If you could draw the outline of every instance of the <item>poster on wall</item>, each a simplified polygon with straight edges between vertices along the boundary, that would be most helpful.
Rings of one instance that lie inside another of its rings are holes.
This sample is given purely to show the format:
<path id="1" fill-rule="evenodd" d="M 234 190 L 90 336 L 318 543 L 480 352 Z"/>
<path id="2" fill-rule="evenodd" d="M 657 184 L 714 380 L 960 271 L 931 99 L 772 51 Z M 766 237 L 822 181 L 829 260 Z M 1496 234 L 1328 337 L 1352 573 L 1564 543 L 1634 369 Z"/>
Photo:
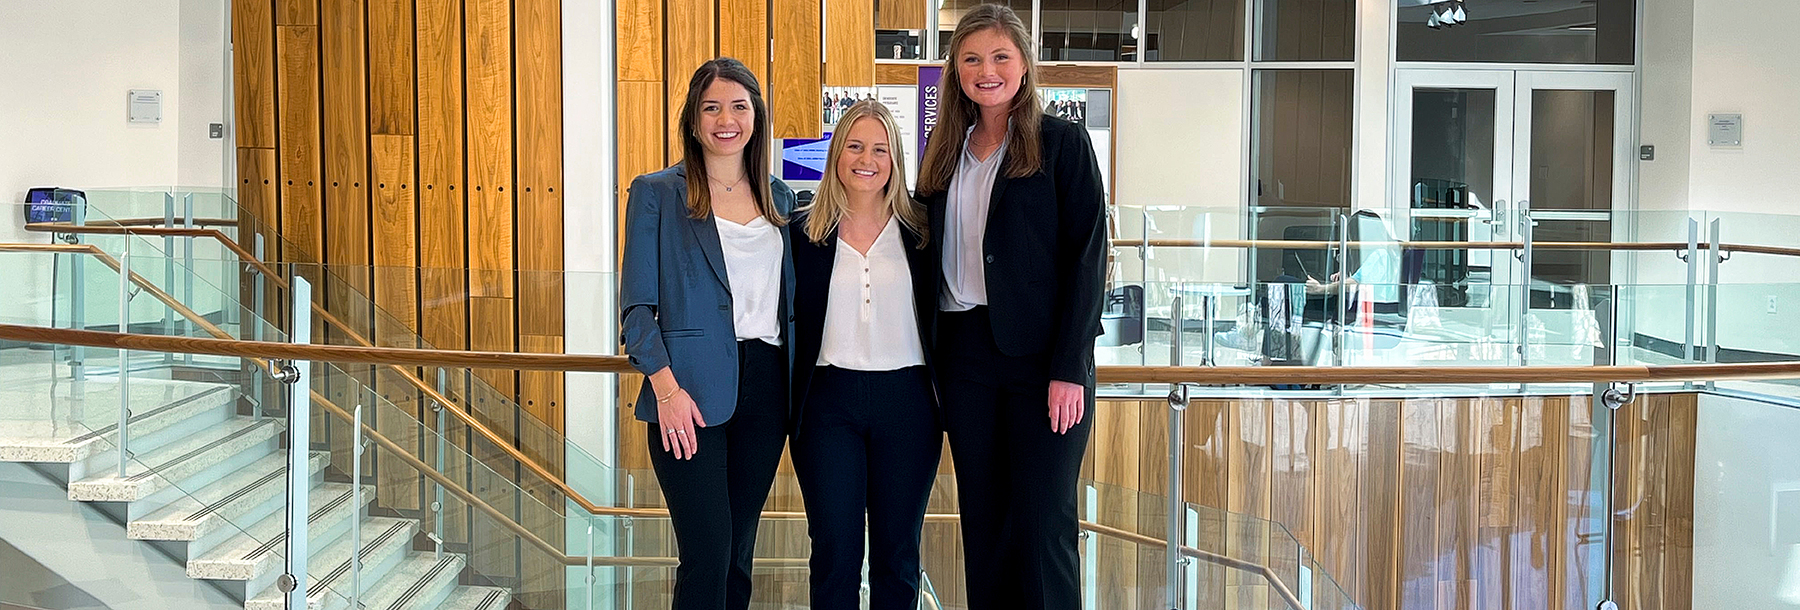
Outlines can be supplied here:
<path id="1" fill-rule="evenodd" d="M 1044 112 L 1086 127 L 1088 115 L 1088 89 L 1052 88 L 1042 88 L 1040 97 L 1045 106 Z"/>
<path id="2" fill-rule="evenodd" d="M 922 151 L 913 148 L 911 143 L 916 141 L 918 128 L 917 111 L 919 92 L 917 86 L 907 85 L 877 86 L 877 98 L 892 114 L 899 132 L 898 137 L 904 152 L 904 167 L 907 179 L 907 187 L 910 191 L 915 187 L 917 178 L 917 164 Z"/>
<path id="3" fill-rule="evenodd" d="M 831 138 L 831 134 L 827 132 L 820 138 L 780 138 L 780 157 L 778 175 L 784 182 L 795 183 L 816 182 L 822 178 Z M 805 185 L 789 185 L 798 188 Z"/>
<path id="4" fill-rule="evenodd" d="M 918 97 L 919 101 L 917 119 L 919 125 L 917 145 L 913 150 L 922 155 L 931 134 L 937 124 L 941 91 L 940 83 L 943 71 L 942 66 L 921 66 L 918 70 Z"/>
<path id="5" fill-rule="evenodd" d="M 876 100 L 876 87 L 825 87 L 821 98 L 822 120 L 822 130 L 826 132 L 834 131 L 837 124 L 850 107 L 859 101 Z"/>

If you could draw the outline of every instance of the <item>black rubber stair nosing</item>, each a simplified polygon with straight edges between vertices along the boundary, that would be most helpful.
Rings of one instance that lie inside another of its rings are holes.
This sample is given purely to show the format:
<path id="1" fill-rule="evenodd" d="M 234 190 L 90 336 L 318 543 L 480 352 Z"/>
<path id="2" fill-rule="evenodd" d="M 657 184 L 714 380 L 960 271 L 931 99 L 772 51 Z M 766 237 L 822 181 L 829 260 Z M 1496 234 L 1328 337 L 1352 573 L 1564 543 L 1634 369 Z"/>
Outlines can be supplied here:
<path id="1" fill-rule="evenodd" d="M 365 545 L 357 554 L 358 558 L 366 558 L 373 550 L 378 548 L 389 540 L 397 536 L 408 527 L 408 523 L 403 521 L 392 525 L 379 536 Z M 339 578 L 351 572 L 352 566 L 352 561 L 347 559 L 316 583 L 318 590 L 323 591 Z"/>
<path id="2" fill-rule="evenodd" d="M 266 475 L 262 478 L 217 501 L 206 506 L 183 519 L 185 521 L 198 520 L 220 510 L 231 503 L 246 496 L 251 492 L 274 481 L 284 479 L 286 474 L 286 469 L 280 469 Z"/>

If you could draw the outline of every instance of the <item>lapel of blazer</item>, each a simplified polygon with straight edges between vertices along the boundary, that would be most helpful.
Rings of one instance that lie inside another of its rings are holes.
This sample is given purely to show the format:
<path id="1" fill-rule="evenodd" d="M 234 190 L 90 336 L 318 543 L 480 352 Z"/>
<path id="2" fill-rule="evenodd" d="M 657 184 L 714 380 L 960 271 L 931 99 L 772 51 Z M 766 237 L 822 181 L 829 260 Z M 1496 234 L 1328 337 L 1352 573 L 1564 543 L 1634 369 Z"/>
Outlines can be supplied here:
<path id="1" fill-rule="evenodd" d="M 693 234 L 718 280 L 730 295 L 730 284 L 721 244 L 721 240 L 713 216 L 697 219 L 689 217 L 686 211 L 687 189 L 683 181 L 683 185 L 677 188 L 681 210 L 680 217 L 685 220 L 689 229 Z M 681 165 L 677 165 L 676 175 L 685 179 L 685 168 Z"/>

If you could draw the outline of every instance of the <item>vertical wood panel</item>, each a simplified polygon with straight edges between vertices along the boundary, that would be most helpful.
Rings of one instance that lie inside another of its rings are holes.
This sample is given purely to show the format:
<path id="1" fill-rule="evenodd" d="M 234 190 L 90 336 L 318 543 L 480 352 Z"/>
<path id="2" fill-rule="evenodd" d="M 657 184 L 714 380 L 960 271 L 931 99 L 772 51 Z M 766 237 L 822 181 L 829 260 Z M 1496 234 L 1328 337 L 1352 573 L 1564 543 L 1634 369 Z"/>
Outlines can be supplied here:
<path id="1" fill-rule="evenodd" d="M 277 25 L 317 26 L 318 22 L 319 9 L 318 4 L 320 0 L 273 0 L 276 12 Z"/>
<path id="2" fill-rule="evenodd" d="M 514 215 L 512 200 L 513 151 L 512 40 L 511 3 L 507 0 L 467 0 L 465 48 L 466 59 L 467 149 L 469 181 L 467 238 L 470 274 L 470 295 L 477 297 L 513 297 Z"/>
<path id="3" fill-rule="evenodd" d="M 666 125 L 667 141 L 667 161 L 672 163 L 679 158 L 681 137 L 678 118 L 688 92 L 688 85 L 694 72 L 700 65 L 714 57 L 717 51 L 717 38 L 714 18 L 716 9 L 715 0 L 676 0 L 667 4 L 665 15 L 667 20 L 664 47 L 666 53 L 665 80 L 667 114 L 672 120 Z"/>
<path id="4" fill-rule="evenodd" d="M 443 349 L 463 349 L 467 347 L 467 319 L 464 218 L 466 189 L 462 144 L 464 139 L 462 35 L 463 25 L 462 3 L 458 0 L 417 0 L 418 119 L 419 225 L 419 241 L 422 336 L 432 346 Z"/>
<path id="5" fill-rule="evenodd" d="M 1663 587 L 1661 598 L 1666 600 L 1669 610 L 1690 610 L 1693 606 L 1693 580 L 1688 577 L 1694 570 L 1695 488 L 1697 446 L 1698 400 L 1695 394 L 1669 396 L 1669 450 L 1668 493 L 1663 496 L 1667 507 L 1665 544 L 1667 549 L 1661 579 Z"/>
<path id="6" fill-rule="evenodd" d="M 378 308 L 387 315 L 377 319 L 376 345 L 397 345 L 420 332 L 417 309 L 418 295 L 415 272 L 418 261 L 416 226 L 418 207 L 415 185 L 414 140 L 411 136 L 377 135 L 372 138 L 372 165 L 374 169 L 373 228 L 374 299 Z"/>
<path id="7" fill-rule="evenodd" d="M 272 148 L 276 147 L 275 84 L 276 77 L 275 28 L 272 3 L 265 1 L 252 1 L 233 5 L 232 32 L 234 117 L 236 130 L 236 146 L 248 148 Z"/>
<path id="8" fill-rule="evenodd" d="M 1401 544 L 1401 572 L 1408 577 L 1401 583 L 1399 603 L 1402 608 L 1430 608 L 1436 606 L 1440 550 L 1435 526 L 1438 506 L 1439 464 L 1437 457 L 1445 448 L 1439 435 L 1440 408 L 1446 401 L 1431 399 L 1413 399 L 1404 402 L 1402 408 L 1402 464 L 1405 480 L 1400 497 L 1400 513 L 1404 526 Z"/>
<path id="9" fill-rule="evenodd" d="M 628 185 L 636 177 L 665 167 L 664 142 L 664 109 L 661 83 L 621 82 L 617 84 L 618 108 L 618 136 L 617 176 L 625 187 L 619 189 L 617 205 L 620 248 L 624 243 L 625 213 L 629 196 Z"/>
<path id="10" fill-rule="evenodd" d="M 318 30 L 317 26 L 282 26 L 277 28 L 277 59 L 281 68 L 278 77 L 280 100 L 278 111 L 280 138 L 280 200 L 281 232 L 290 250 L 283 253 L 282 260 L 292 262 L 317 262 L 322 260 L 323 246 L 319 223 L 322 215 L 319 182 L 321 173 L 320 162 Z"/>
<path id="11" fill-rule="evenodd" d="M 771 71 L 772 85 L 768 86 L 774 136 L 780 138 L 818 137 L 821 132 L 819 98 L 823 81 L 820 31 L 821 23 L 820 2 L 804 0 L 773 0 L 771 21 L 782 25 L 772 29 L 773 53 Z"/>
<path id="12" fill-rule="evenodd" d="M 519 193 L 517 197 L 519 333 L 551 338 L 563 334 L 563 202 L 561 193 L 562 155 L 560 4 L 557 0 L 522 0 L 515 5 L 517 41 L 517 132 Z M 559 429 L 564 425 L 560 419 L 544 420 Z"/>
<path id="13" fill-rule="evenodd" d="M 869 87 L 874 85 L 874 0 L 835 0 L 828 3 L 825 12 L 825 86 Z"/>
<path id="14" fill-rule="evenodd" d="M 370 133 L 390 135 L 410 135 L 414 133 L 415 85 L 414 60 L 414 4 L 412 0 L 368 0 L 369 90 Z"/>
<path id="15" fill-rule="evenodd" d="M 924 30 L 927 26 L 927 3 L 923 0 L 878 0 L 876 12 L 877 22 L 877 29 L 888 30 Z"/>
<path id="16" fill-rule="evenodd" d="M 647 82 L 660 82 L 663 78 L 663 18 L 664 0 L 615 0 L 617 77 L 619 81 Z"/>
<path id="17" fill-rule="evenodd" d="M 328 307 L 350 324 L 355 332 L 367 337 L 373 324 L 367 312 L 370 212 L 367 180 L 369 135 L 367 130 L 366 99 L 364 13 L 362 0 L 324 0 L 322 9 L 323 109 L 325 132 L 325 262 L 343 282 L 333 286 L 341 291 L 328 293 Z M 367 367 L 355 366 L 349 368 L 359 372 Z"/>
<path id="18" fill-rule="evenodd" d="M 1362 503 L 1360 521 L 1366 536 L 1364 543 L 1367 579 L 1370 584 L 1358 601 L 1368 608 L 1394 608 L 1399 604 L 1399 582 L 1404 577 L 1399 564 L 1400 548 L 1402 542 L 1399 498 L 1404 486 L 1401 458 L 1401 412 L 1405 401 L 1385 400 L 1372 400 L 1363 403 L 1367 437 L 1361 488 L 1365 499 Z"/>
<path id="19" fill-rule="evenodd" d="M 718 0 L 718 55 L 739 59 L 750 68 L 767 95 L 770 60 L 769 39 L 768 0 Z"/>
<path id="20" fill-rule="evenodd" d="M 277 155 L 274 148 L 239 148 L 237 166 L 239 174 L 239 186 L 238 195 L 241 207 L 255 217 L 253 227 L 245 228 L 239 239 L 244 240 L 243 247 L 255 248 L 249 234 L 254 232 L 262 235 L 269 250 L 264 253 L 264 260 L 275 260 L 280 254 L 273 251 L 276 237 L 274 222 L 278 220 Z"/>
<path id="21" fill-rule="evenodd" d="M 494 297 L 471 297 L 469 301 L 470 311 L 470 349 L 481 351 L 516 351 L 513 318 L 513 299 Z M 500 397 L 508 400 L 516 394 L 516 370 L 478 369 L 476 374 L 498 392 Z"/>

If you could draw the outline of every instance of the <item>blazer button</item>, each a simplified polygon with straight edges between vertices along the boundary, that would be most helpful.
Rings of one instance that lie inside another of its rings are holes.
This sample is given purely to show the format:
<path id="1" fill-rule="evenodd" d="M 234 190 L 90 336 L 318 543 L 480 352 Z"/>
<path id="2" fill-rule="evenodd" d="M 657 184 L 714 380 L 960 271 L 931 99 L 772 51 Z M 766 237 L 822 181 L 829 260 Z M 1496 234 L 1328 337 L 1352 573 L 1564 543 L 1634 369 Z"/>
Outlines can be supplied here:
<path id="1" fill-rule="evenodd" d="M 719 306 L 719 310 L 724 311 L 729 311 L 730 307 L 729 305 L 725 305 L 723 304 Z"/>
<path id="2" fill-rule="evenodd" d="M 985 262 L 989 264 L 993 263 L 995 259 L 993 255 L 985 255 Z"/>

